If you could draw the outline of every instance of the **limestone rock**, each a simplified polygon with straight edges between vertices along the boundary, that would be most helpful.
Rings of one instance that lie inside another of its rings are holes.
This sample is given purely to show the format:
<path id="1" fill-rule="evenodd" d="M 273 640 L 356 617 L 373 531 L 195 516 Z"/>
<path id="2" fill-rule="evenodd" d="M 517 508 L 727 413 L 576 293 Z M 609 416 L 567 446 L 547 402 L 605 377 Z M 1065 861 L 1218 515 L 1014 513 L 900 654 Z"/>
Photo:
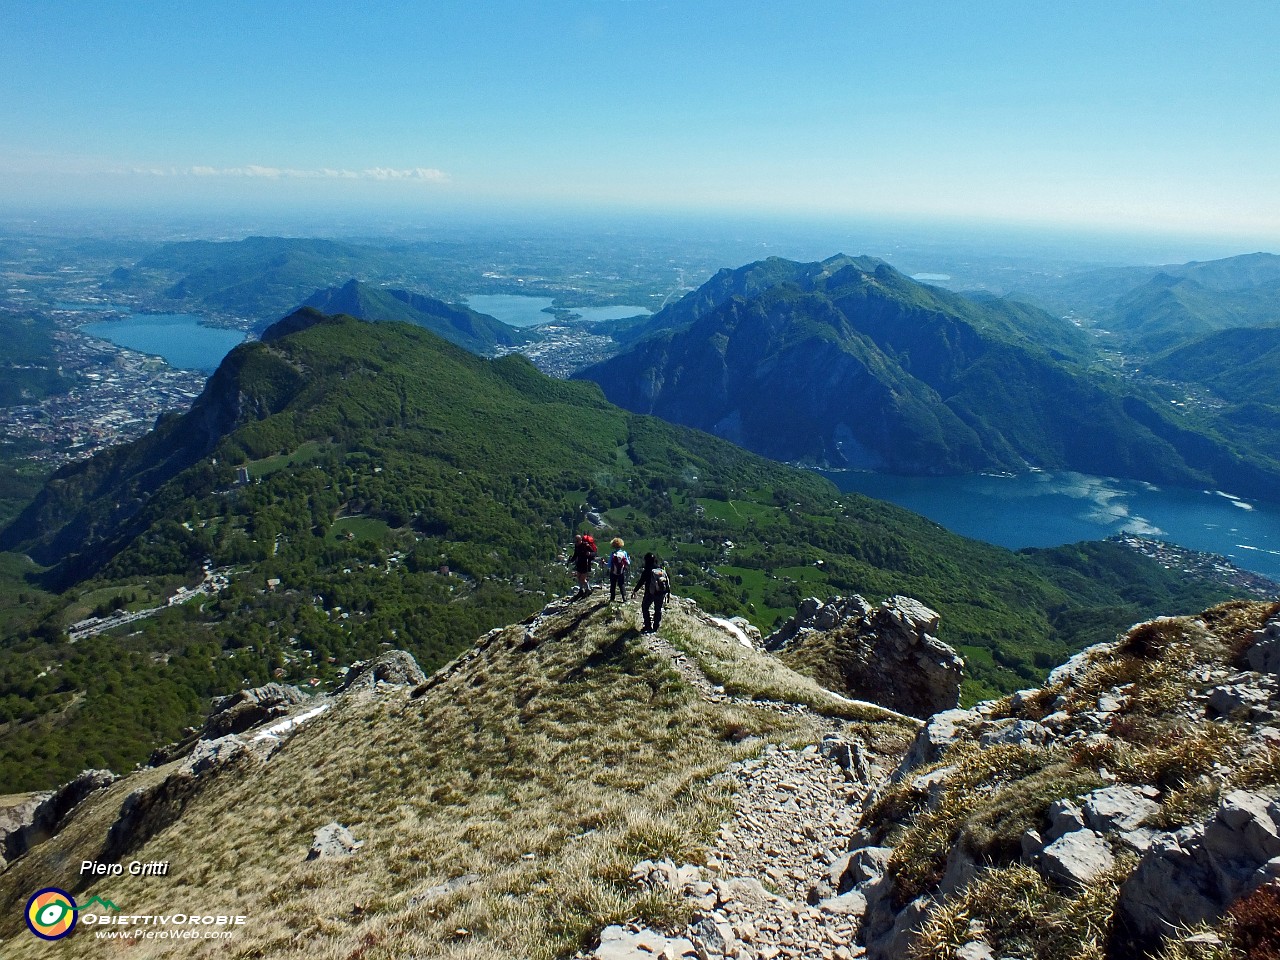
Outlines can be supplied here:
<path id="1" fill-rule="evenodd" d="M 41 831 L 36 826 L 41 808 L 49 801 L 53 794 L 49 792 L 35 793 L 20 801 L 0 809 L 0 855 L 7 860 L 14 860 L 41 839 Z"/>
<path id="2" fill-rule="evenodd" d="M 426 676 L 412 656 L 403 650 L 390 650 L 371 660 L 353 663 L 338 692 L 349 692 L 373 690 L 380 683 L 401 686 L 416 686 L 425 682 Z"/>
<path id="3" fill-rule="evenodd" d="M 1253 632 L 1250 643 L 1243 652 L 1244 665 L 1254 671 L 1280 676 L 1280 618 L 1270 620 L 1262 629 Z"/>
<path id="4" fill-rule="evenodd" d="M 600 943 L 592 955 L 597 960 L 654 960 L 668 957 L 673 959 L 698 957 L 698 953 L 692 942 L 686 938 L 680 937 L 669 938 L 649 929 L 634 929 L 616 925 L 604 928 L 601 933 Z"/>
<path id="5" fill-rule="evenodd" d="M 1280 801 L 1262 794 L 1240 790 L 1229 793 L 1209 820 L 1156 838 L 1128 880 L 1122 885 L 1117 909 L 1142 941 L 1155 941 L 1173 927 L 1186 927 L 1221 916 L 1230 904 L 1266 881 L 1280 879 Z"/>
<path id="6" fill-rule="evenodd" d="M 927 920 L 933 901 L 927 897 L 919 897 L 909 903 L 893 917 L 892 925 L 878 934 L 870 923 L 870 912 L 863 933 L 866 941 L 867 957 L 871 960 L 899 960 L 914 954 L 914 943 L 918 933 Z"/>
<path id="7" fill-rule="evenodd" d="M 865 914 L 867 907 L 866 897 L 858 891 L 849 892 L 822 900 L 817 905 L 820 910 L 825 913 L 843 916 L 860 917 Z"/>
<path id="8" fill-rule="evenodd" d="M 913 716 L 924 717 L 957 706 L 964 663 L 954 650 L 935 638 L 940 615 L 912 598 L 893 596 L 874 609 L 860 597 L 833 597 L 824 604 L 811 597 L 802 602 L 795 616 L 765 640 L 766 650 L 784 650 L 791 658 L 818 657 L 820 682 L 850 697 L 867 700 Z"/>
<path id="9" fill-rule="evenodd" d="M 1022 863 L 1035 864 L 1044 848 L 1045 840 L 1039 832 L 1033 829 L 1028 829 L 1020 836 L 1020 851 Z"/>
<path id="10" fill-rule="evenodd" d="M 1045 686 L 1052 687 L 1064 684 L 1070 685 L 1075 679 L 1086 672 L 1095 659 L 1106 653 L 1113 651 L 1117 646 L 1115 641 L 1093 645 L 1080 652 L 1050 672 Z"/>
<path id="11" fill-rule="evenodd" d="M 1252 672 L 1247 672 L 1230 677 L 1226 683 L 1220 684 L 1207 691 L 1207 712 L 1210 717 L 1231 717 L 1266 722 L 1280 717 L 1280 677 Z"/>
<path id="12" fill-rule="evenodd" d="M 1095 790 L 1085 797 L 1082 809 L 1083 819 L 1090 828 L 1100 833 L 1136 831 L 1145 820 L 1159 811 L 1160 805 L 1144 795 L 1140 789 L 1126 785 L 1116 785 Z"/>
<path id="13" fill-rule="evenodd" d="M 1070 800 L 1059 800 L 1051 803 L 1047 811 L 1049 826 L 1045 834 L 1045 839 L 1052 842 L 1069 833 L 1077 831 L 1086 827 L 1082 808 Z"/>
<path id="14" fill-rule="evenodd" d="M 893 848 L 885 847 L 861 847 L 836 863 L 844 865 L 838 876 L 835 876 L 834 866 L 832 871 L 838 891 L 842 894 L 886 875 Z"/>
<path id="15" fill-rule="evenodd" d="M 760 630 L 748 620 L 743 617 L 739 616 L 728 619 L 736 628 L 749 639 L 754 647 L 759 647 L 763 645 L 763 640 Z"/>
<path id="16" fill-rule="evenodd" d="M 363 841 L 357 841 L 348 828 L 336 822 L 332 822 L 316 830 L 313 841 L 306 858 L 307 860 L 344 858 L 352 855 L 363 845 Z"/>
<path id="17" fill-rule="evenodd" d="M 934 714 L 920 730 L 893 777 L 893 781 L 899 781 L 912 770 L 939 760 L 950 746 L 969 735 L 969 727 L 979 721 L 979 715 L 969 710 L 951 709 Z"/>
<path id="18" fill-rule="evenodd" d="M 63 825 L 71 811 L 91 794 L 112 784 L 118 778 L 109 770 L 86 769 L 56 790 L 33 794 L 20 802 L 0 809 L 0 859 L 10 863 L 38 843 L 57 833 Z"/>
<path id="19" fill-rule="evenodd" d="M 995 960 L 995 956 L 988 944 L 983 941 L 975 940 L 960 946 L 955 952 L 955 960 Z"/>
<path id="20" fill-rule="evenodd" d="M 293 707 L 308 700 L 308 696 L 296 687 L 277 683 L 270 683 L 257 688 L 242 690 L 230 695 L 213 699 L 210 716 L 205 723 L 201 739 L 212 740 L 232 734 L 238 734 L 266 722 L 285 716 Z"/>
<path id="21" fill-rule="evenodd" d="M 248 752 L 245 743 L 236 735 L 229 735 L 212 740 L 199 740 L 179 769 L 196 776 L 211 771 L 217 767 L 231 762 L 238 757 Z"/>
<path id="22" fill-rule="evenodd" d="M 1040 866 L 1043 873 L 1069 887 L 1082 887 L 1114 866 L 1114 859 L 1110 846 L 1103 836 L 1090 829 L 1086 828 L 1065 834 L 1045 847 L 1040 856 Z"/>
<path id="23" fill-rule="evenodd" d="M 862 620 L 869 616 L 874 609 L 862 597 L 855 595 L 851 597 L 833 597 L 824 603 L 814 597 L 804 598 L 798 606 L 796 615 L 763 640 L 766 650 L 775 651 L 785 648 L 793 639 L 807 631 L 832 629 L 840 623 L 851 620 Z"/>
<path id="24" fill-rule="evenodd" d="M 849 742 L 835 734 L 829 734 L 824 737 L 819 746 L 820 753 L 841 768 L 851 780 L 865 784 L 871 780 L 871 768 L 860 743 L 856 740 Z"/>
<path id="25" fill-rule="evenodd" d="M 1052 739 L 1052 735 L 1048 729 L 1037 722 L 1028 720 L 1002 720 L 990 724 L 979 737 L 979 744 L 984 747 L 999 745 L 1020 745 L 1026 747 L 1037 747 L 1045 745 Z"/>

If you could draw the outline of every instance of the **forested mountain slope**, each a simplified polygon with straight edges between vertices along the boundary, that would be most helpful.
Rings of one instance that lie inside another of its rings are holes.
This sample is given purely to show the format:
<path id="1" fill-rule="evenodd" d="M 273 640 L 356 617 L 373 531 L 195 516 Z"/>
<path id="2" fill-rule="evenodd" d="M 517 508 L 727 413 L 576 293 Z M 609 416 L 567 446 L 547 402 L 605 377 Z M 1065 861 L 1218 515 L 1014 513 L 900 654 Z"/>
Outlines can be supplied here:
<path id="1" fill-rule="evenodd" d="M 919 284 L 877 261 L 837 257 L 816 265 L 767 261 L 718 276 L 649 322 L 659 330 L 620 355 L 578 374 L 600 384 L 610 399 L 630 409 L 708 430 L 773 458 L 922 474 L 1049 468 L 1191 485 L 1211 482 L 1258 494 L 1280 481 L 1280 465 L 1268 456 L 1238 447 L 1165 409 L 1168 403 L 1132 384 L 1111 377 L 1090 366 L 1091 346 L 1076 327 L 1033 308 L 992 299 L 973 300 Z"/>

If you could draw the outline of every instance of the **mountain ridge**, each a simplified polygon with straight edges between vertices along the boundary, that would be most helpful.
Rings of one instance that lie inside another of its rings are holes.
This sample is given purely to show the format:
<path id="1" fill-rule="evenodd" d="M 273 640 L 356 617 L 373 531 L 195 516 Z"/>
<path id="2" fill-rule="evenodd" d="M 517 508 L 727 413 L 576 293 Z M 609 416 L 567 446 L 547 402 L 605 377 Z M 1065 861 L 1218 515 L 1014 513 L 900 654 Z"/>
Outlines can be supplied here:
<path id="1" fill-rule="evenodd" d="M 532 612 L 569 585 L 564 546 L 581 530 L 623 535 L 635 555 L 660 553 L 679 591 L 727 615 L 742 615 L 767 630 L 809 594 L 859 593 L 875 601 L 900 592 L 913 595 L 943 613 L 944 637 L 972 661 L 965 694 L 973 698 L 1023 686 L 1067 653 L 1158 609 L 1198 609 L 1227 595 L 1220 585 L 1184 578 L 1115 544 L 1095 544 L 1020 555 L 960 538 L 904 510 L 836 490 L 826 479 L 756 457 L 719 439 L 614 408 L 594 384 L 548 379 L 521 356 L 485 360 L 409 324 L 376 324 L 307 311 L 230 354 L 190 413 L 163 419 L 145 439 L 62 470 L 4 534 L 4 544 L 51 565 L 31 578 L 62 593 L 42 595 L 0 654 L 9 681 L 0 722 L 14 721 L 0 756 L 0 771 L 14 783 L 46 784 L 76 754 L 103 766 L 126 766 L 193 721 L 202 699 L 273 679 L 331 687 L 342 667 L 391 643 L 410 650 L 429 669 L 453 656 L 467 639 Z M 69 645 L 69 627 L 92 614 L 158 611 Z M 205 591 L 211 568 L 222 586 Z"/>
<path id="2" fill-rule="evenodd" d="M 1217 438 L 1195 436 L 1196 428 L 1171 420 L 1158 399 L 1089 369 L 1090 347 L 1082 331 L 1032 308 L 1004 301 L 972 300 L 915 283 L 883 263 L 837 256 L 819 264 L 783 264 L 767 261 L 717 276 L 706 295 L 691 294 L 653 319 L 659 330 L 621 354 L 574 375 L 600 384 L 608 397 L 626 408 L 709 430 L 776 459 L 924 474 L 1053 468 L 1187 485 L 1215 482 L 1259 494 L 1278 467 L 1262 456 L 1255 463 Z M 754 277 L 759 288 L 749 299 L 723 292 Z M 691 322 L 675 326 L 675 315 Z"/>
<path id="3" fill-rule="evenodd" d="M 529 341 L 529 335 L 519 329 L 461 305 L 451 304 L 423 295 L 399 289 L 379 288 L 352 278 L 345 285 L 318 291 L 301 304 L 328 314 L 343 314 L 372 322 L 401 321 L 423 327 L 459 346 L 482 355 L 493 354 L 498 347 L 510 347 Z"/>
<path id="4" fill-rule="evenodd" d="M 300 940 L 339 952 L 591 958 L 771 951 L 939 959 L 985 949 L 1053 960 L 1080 955 L 1116 960 L 1212 942 L 1237 959 L 1251 936 L 1276 934 L 1244 911 L 1280 900 L 1280 885 L 1265 861 L 1280 849 L 1280 784 L 1266 727 L 1280 709 L 1273 664 L 1280 646 L 1280 603 L 1232 603 L 1188 617 L 1147 621 L 1055 669 L 1044 687 L 918 723 L 823 691 L 687 600 L 674 600 L 658 638 L 639 634 L 636 609 L 592 600 L 554 603 L 522 622 L 493 630 L 424 682 L 396 673 L 274 718 L 187 746 L 188 753 L 115 782 L 99 777 L 54 830 L 0 873 L 0 896 L 16 902 L 34 887 L 56 882 L 82 900 L 97 896 L 136 916 L 178 910 L 248 917 L 236 945 L 265 957 L 293 955 Z M 163 876 L 83 877 L 75 869 L 107 854 L 171 866 Z M 0 930 L 15 958 L 47 950 L 7 911 Z M 89 923 L 63 946 L 69 957 L 100 950 Z M 236 863 L 241 882 L 229 887 L 216 864 Z M 216 956 L 226 944 L 196 942 L 194 956 Z"/>

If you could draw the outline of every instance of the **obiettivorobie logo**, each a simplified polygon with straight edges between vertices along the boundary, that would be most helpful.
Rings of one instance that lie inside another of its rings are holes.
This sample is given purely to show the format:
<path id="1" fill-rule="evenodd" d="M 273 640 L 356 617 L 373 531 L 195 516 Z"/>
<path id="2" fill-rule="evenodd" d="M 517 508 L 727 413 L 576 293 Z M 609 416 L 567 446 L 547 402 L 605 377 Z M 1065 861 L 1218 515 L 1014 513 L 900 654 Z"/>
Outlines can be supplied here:
<path id="1" fill-rule="evenodd" d="M 33 934 L 44 940 L 58 940 L 70 934 L 76 925 L 80 910 L 88 909 L 96 904 L 108 910 L 119 912 L 120 908 L 109 900 L 94 896 L 81 907 L 70 894 L 56 887 L 49 887 L 36 892 L 27 903 L 26 924 Z"/>
<path id="2" fill-rule="evenodd" d="M 245 915 L 209 913 L 124 914 L 119 906 L 104 897 L 94 896 L 79 906 L 71 894 L 59 888 L 47 887 L 34 894 L 28 901 L 25 917 L 28 928 L 36 936 L 45 940 L 59 940 L 69 935 L 79 926 L 96 929 L 93 935 L 100 939 L 153 940 L 232 939 L 249 918 Z"/>

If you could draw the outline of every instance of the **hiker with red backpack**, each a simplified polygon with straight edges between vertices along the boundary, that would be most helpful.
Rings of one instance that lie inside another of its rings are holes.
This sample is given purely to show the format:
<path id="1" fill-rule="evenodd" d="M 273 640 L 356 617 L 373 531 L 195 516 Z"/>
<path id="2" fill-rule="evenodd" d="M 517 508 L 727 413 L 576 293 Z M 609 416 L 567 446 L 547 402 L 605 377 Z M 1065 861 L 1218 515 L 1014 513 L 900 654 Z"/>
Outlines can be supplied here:
<path id="1" fill-rule="evenodd" d="M 620 594 L 624 604 L 627 599 L 626 581 L 630 563 L 629 553 L 624 549 L 625 543 L 621 537 L 615 537 L 610 544 L 613 549 L 608 561 L 608 565 L 610 588 L 610 603 L 614 602 L 616 594 Z"/>
<path id="2" fill-rule="evenodd" d="M 660 626 L 663 606 L 670 593 L 670 582 L 666 572 L 659 564 L 655 553 L 646 553 L 644 560 L 644 568 L 633 589 L 632 596 L 643 587 L 644 592 L 642 601 L 643 633 L 656 633 Z"/>
<path id="3" fill-rule="evenodd" d="M 575 598 L 582 598 L 591 592 L 590 575 L 592 567 L 597 557 L 598 553 L 594 538 L 589 534 L 575 535 L 575 546 L 571 560 L 578 583 Z"/>

